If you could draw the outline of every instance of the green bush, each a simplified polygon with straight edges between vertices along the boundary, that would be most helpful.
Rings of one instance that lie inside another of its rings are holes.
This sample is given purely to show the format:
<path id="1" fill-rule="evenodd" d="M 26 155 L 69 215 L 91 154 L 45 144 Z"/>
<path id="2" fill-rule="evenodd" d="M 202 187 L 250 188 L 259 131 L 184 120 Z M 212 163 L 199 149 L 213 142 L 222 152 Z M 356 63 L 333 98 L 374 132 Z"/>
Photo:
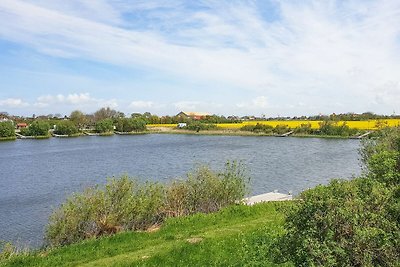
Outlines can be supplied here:
<path id="1" fill-rule="evenodd" d="M 0 122 L 0 137 L 14 137 L 15 135 L 15 129 L 13 123 L 9 121 L 5 121 L 7 122 Z"/>
<path id="2" fill-rule="evenodd" d="M 209 167 L 203 166 L 188 174 L 187 180 L 173 182 L 166 190 L 166 199 L 164 209 L 168 216 L 176 216 L 187 215 L 197 213 L 207 213 L 214 212 L 222 208 L 235 203 L 243 199 L 247 192 L 249 180 L 243 165 L 236 162 L 228 162 L 225 166 L 224 171 L 218 172 L 212 171 Z"/>
<path id="3" fill-rule="evenodd" d="M 205 123 L 194 121 L 190 122 L 189 122 L 187 126 L 183 128 L 185 129 L 193 131 L 197 131 L 197 132 L 201 130 L 210 130 L 215 129 L 217 128 L 216 124 L 206 123 Z"/>
<path id="4" fill-rule="evenodd" d="M 112 119 L 106 119 L 96 122 L 95 127 L 96 132 L 100 133 L 104 133 L 111 132 L 114 130 L 113 122 Z"/>
<path id="5" fill-rule="evenodd" d="M 70 135 L 77 134 L 79 131 L 75 124 L 71 121 L 64 120 L 60 121 L 56 124 L 56 129 L 55 127 L 54 133 L 60 135 Z"/>
<path id="6" fill-rule="evenodd" d="M 398 256 L 400 252 L 400 231 L 399 224 L 391 214 L 390 210 L 396 202 L 393 191 L 389 189 L 383 184 L 368 178 L 359 178 L 352 181 L 344 181 L 334 180 L 327 186 L 320 186 L 304 192 L 300 195 L 301 199 L 294 208 L 288 211 L 285 226 L 287 233 L 279 239 L 278 245 L 280 252 L 274 256 L 277 261 L 285 261 L 290 260 L 297 266 L 395 266 L 398 261 Z"/>
<path id="7" fill-rule="evenodd" d="M 27 136 L 47 136 L 49 133 L 50 127 L 49 123 L 45 121 L 37 120 L 38 121 L 34 121 L 26 128 L 21 129 L 21 134 Z"/>
<path id="8" fill-rule="evenodd" d="M 112 234 L 124 230 L 130 230 L 145 229 L 159 221 L 161 211 L 163 195 L 163 189 L 161 185 L 151 183 L 139 184 L 138 182 L 131 180 L 125 175 L 118 179 L 109 179 L 104 188 L 96 187 L 88 188 L 82 193 L 73 195 L 58 209 L 50 216 L 49 222 L 46 232 L 46 240 L 48 244 L 52 246 L 65 245 L 89 238 Z"/>
<path id="9" fill-rule="evenodd" d="M 187 180 L 176 181 L 168 185 L 163 185 L 159 183 L 140 183 L 125 176 L 108 180 L 107 184 L 103 187 L 98 186 L 86 189 L 83 193 L 74 194 L 69 198 L 50 216 L 45 238 L 48 245 L 53 246 L 65 245 L 89 238 L 113 234 L 120 231 L 131 230 L 143 230 L 162 222 L 168 217 L 174 217 L 202 212 L 207 213 L 216 211 L 231 204 L 239 202 L 246 194 L 248 179 L 241 164 L 234 163 L 227 163 L 224 171 L 215 172 L 206 167 L 202 167 L 189 174 Z"/>
<path id="10" fill-rule="evenodd" d="M 381 133 L 381 138 L 364 142 L 361 152 L 366 169 L 364 176 L 350 181 L 333 180 L 328 186 L 320 186 L 306 191 L 301 194 L 295 206 L 286 211 L 285 234 L 276 240 L 276 245 L 271 247 L 272 255 L 277 262 L 291 261 L 297 266 L 399 266 L 400 244 L 400 129 Z"/>
<path id="11" fill-rule="evenodd" d="M 279 135 L 289 132 L 291 129 L 286 125 L 277 125 L 273 130 L 274 133 Z"/>
<path id="12" fill-rule="evenodd" d="M 335 136 L 352 136 L 357 134 L 358 130 L 357 129 L 353 129 L 351 128 L 345 123 L 339 126 L 336 122 L 329 121 L 325 121 L 320 123 L 320 129 L 319 127 L 320 134 L 324 135 Z"/>
<path id="13" fill-rule="evenodd" d="M 143 119 L 139 117 L 135 118 L 121 118 L 117 120 L 116 127 L 117 131 L 124 132 L 142 132 L 146 130 L 146 121 Z"/>
<path id="14" fill-rule="evenodd" d="M 250 131 L 256 133 L 272 133 L 273 129 L 273 127 L 272 126 L 258 123 L 255 125 L 246 125 L 242 127 L 241 128 L 242 131 Z"/>
<path id="15" fill-rule="evenodd" d="M 306 124 L 302 124 L 298 127 L 295 128 L 294 131 L 295 134 L 315 134 L 315 132 L 312 128 L 310 123 Z"/>

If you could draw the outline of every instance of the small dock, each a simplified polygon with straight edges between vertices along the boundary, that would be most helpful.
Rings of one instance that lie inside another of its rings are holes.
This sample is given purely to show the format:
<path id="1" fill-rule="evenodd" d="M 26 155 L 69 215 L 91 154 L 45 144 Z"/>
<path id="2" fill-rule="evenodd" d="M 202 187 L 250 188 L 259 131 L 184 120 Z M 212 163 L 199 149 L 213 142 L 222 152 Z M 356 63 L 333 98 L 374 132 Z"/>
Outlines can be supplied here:
<path id="1" fill-rule="evenodd" d="M 63 138 L 69 137 L 69 135 L 60 135 L 52 133 L 53 138 L 54 137 Z"/>
<path id="2" fill-rule="evenodd" d="M 293 129 L 292 131 L 290 131 L 281 135 L 276 135 L 279 137 L 286 137 L 294 133 Z"/>
<path id="3" fill-rule="evenodd" d="M 21 135 L 21 134 L 16 132 L 15 134 L 18 139 L 35 139 L 35 136 L 27 136 Z"/>
<path id="4" fill-rule="evenodd" d="M 361 135 L 357 136 L 351 137 L 351 139 L 361 139 L 368 136 L 368 135 L 372 133 L 372 131 L 369 131 Z"/>
<path id="5" fill-rule="evenodd" d="M 98 133 L 82 132 L 86 135 L 89 136 L 100 136 L 100 134 Z"/>
<path id="6" fill-rule="evenodd" d="M 292 200 L 293 198 L 293 196 L 289 194 L 285 194 L 276 192 L 271 192 L 267 193 L 250 197 L 244 199 L 244 202 L 248 205 L 252 205 L 257 203 L 273 201 L 283 201 Z"/>

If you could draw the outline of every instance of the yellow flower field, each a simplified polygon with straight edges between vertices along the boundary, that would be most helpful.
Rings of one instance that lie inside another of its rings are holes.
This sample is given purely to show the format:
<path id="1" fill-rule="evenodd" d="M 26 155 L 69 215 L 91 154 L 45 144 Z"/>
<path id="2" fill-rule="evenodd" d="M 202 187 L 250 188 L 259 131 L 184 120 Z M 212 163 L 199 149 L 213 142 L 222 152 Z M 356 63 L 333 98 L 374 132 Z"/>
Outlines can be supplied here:
<path id="1" fill-rule="evenodd" d="M 311 124 L 311 128 L 315 129 L 319 129 L 321 121 L 308 121 L 304 120 L 294 121 L 281 121 L 275 120 L 273 121 L 246 121 L 239 123 L 225 123 L 217 124 L 218 127 L 224 129 L 239 129 L 246 125 L 255 125 L 258 123 L 275 127 L 278 125 L 286 125 L 291 128 L 295 128 L 300 126 L 303 124 Z M 396 127 L 400 126 L 400 119 L 389 119 L 385 120 L 379 120 L 357 121 L 342 121 L 336 122 L 338 126 L 345 124 L 352 128 L 363 130 L 375 130 L 387 126 L 392 127 Z M 148 127 L 165 127 L 172 128 L 177 126 L 177 124 L 149 124 Z"/>

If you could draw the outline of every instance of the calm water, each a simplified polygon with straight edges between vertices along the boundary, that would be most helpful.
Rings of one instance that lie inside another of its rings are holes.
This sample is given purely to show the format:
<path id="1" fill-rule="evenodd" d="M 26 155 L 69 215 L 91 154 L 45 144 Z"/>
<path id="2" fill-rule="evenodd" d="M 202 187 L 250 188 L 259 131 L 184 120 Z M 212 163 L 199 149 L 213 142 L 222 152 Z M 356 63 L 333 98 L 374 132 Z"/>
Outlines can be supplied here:
<path id="1" fill-rule="evenodd" d="M 22 140 L 0 143 L 0 240 L 11 240 L 23 245 L 38 246 L 42 243 L 43 230 L 51 210 L 62 202 L 70 193 L 79 191 L 88 186 L 105 182 L 105 178 L 126 173 L 142 180 L 167 181 L 179 176 L 183 176 L 197 164 L 206 163 L 219 169 L 226 160 L 244 160 L 252 177 L 252 193 L 257 194 L 278 190 L 285 193 L 291 190 L 295 195 L 302 190 L 320 184 L 325 184 L 332 178 L 349 178 L 360 173 L 360 169 L 357 151 L 360 143 L 356 140 L 329 139 L 220 136 L 188 135 L 153 135 L 98 137 L 86 137 L 67 139 L 54 138 L 47 140 Z"/>

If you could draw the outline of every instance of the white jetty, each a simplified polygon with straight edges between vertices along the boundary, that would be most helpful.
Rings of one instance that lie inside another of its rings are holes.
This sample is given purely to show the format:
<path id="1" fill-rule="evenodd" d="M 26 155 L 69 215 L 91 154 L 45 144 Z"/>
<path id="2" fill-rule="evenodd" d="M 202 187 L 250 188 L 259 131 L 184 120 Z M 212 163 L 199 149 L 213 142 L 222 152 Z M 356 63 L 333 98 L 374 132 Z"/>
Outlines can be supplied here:
<path id="1" fill-rule="evenodd" d="M 250 197 L 244 199 L 244 202 L 248 205 L 252 205 L 258 203 L 272 201 L 281 201 L 292 200 L 293 198 L 293 196 L 289 194 L 278 193 L 277 191 L 273 191 L 275 192 L 271 192 L 263 194 Z"/>

